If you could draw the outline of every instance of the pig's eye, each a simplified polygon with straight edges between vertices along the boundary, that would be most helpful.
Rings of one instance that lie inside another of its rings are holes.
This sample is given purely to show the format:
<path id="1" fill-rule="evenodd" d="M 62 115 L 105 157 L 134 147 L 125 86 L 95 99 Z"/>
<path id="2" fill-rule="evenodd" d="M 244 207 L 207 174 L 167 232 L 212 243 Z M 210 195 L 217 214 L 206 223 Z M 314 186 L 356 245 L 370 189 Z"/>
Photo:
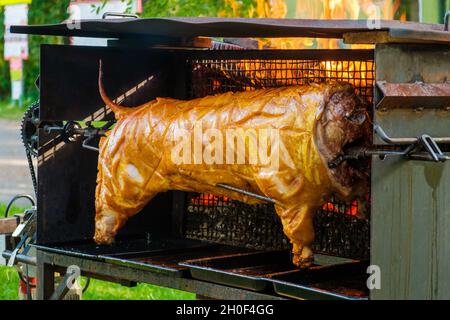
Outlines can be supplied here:
<path id="1" fill-rule="evenodd" d="M 356 124 L 361 125 L 366 120 L 366 116 L 365 113 L 366 112 L 356 111 L 352 113 L 347 113 L 345 116 L 346 119 Z"/>

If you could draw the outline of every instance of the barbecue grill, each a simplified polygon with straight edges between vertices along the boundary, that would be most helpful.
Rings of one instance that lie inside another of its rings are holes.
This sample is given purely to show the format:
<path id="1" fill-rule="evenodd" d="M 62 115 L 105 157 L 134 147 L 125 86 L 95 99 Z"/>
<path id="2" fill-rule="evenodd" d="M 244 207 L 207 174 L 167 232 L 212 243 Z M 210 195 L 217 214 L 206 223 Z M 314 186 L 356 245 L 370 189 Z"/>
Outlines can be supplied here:
<path id="1" fill-rule="evenodd" d="M 310 298 L 321 299 L 450 298 L 450 210 L 448 196 L 450 173 L 447 151 L 450 138 L 450 33 L 444 30 L 444 26 L 382 20 L 379 30 L 370 29 L 365 21 L 345 21 L 195 18 L 145 19 L 129 18 L 81 21 L 79 28 L 68 28 L 65 24 L 38 26 L 13 26 L 10 31 L 17 33 L 106 38 L 111 39 L 106 47 L 47 45 L 41 46 L 40 103 L 35 116 L 38 160 L 37 199 L 37 231 L 36 238 L 39 299 L 55 297 L 54 272 L 67 273 L 67 266 L 78 265 L 83 275 L 129 285 L 142 282 L 188 291 L 211 298 L 256 299 Z M 344 203 L 331 196 L 315 218 L 315 265 L 308 270 L 298 270 L 290 263 L 289 244 L 271 204 L 248 205 L 223 197 L 174 191 L 160 194 L 122 228 L 113 246 L 98 246 L 93 242 L 97 161 L 96 147 L 100 135 L 112 125 L 113 115 L 104 105 L 98 93 L 98 60 L 103 62 L 105 85 L 111 95 L 124 105 L 132 107 L 161 96 L 188 99 L 230 91 L 239 91 L 337 80 L 349 82 L 367 103 L 374 127 L 372 147 L 352 150 L 330 165 L 337 165 L 342 161 L 357 161 L 371 172 L 371 192 L 364 197 L 367 207 L 366 218 L 360 219 L 356 203 Z M 241 38 L 296 37 L 339 38 L 348 44 L 375 44 L 374 49 L 300 50 L 255 49 L 255 41 Z M 368 265 L 379 266 L 381 287 L 369 289 L 366 284 Z M 221 42 L 208 37 L 221 37 Z"/>

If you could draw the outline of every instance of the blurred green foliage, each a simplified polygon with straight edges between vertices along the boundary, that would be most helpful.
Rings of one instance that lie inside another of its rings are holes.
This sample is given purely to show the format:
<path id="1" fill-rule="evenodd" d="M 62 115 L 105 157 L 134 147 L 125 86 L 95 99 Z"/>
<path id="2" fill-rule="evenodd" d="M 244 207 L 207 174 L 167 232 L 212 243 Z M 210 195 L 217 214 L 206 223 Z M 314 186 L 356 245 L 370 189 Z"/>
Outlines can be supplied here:
<path id="1" fill-rule="evenodd" d="M 36 77 L 39 75 L 40 43 L 55 44 L 62 44 L 64 40 L 60 37 L 44 36 L 29 36 L 29 60 L 24 62 L 24 95 L 29 102 L 38 99 L 39 93 L 35 86 Z M 70 0 L 34 0 L 29 6 L 28 24 L 48 24 L 59 23 L 68 18 L 68 7 Z"/>
<path id="2" fill-rule="evenodd" d="M 224 0 L 144 0 L 143 6 L 144 10 L 143 17 L 198 16 L 210 17 L 219 16 L 249 16 L 249 12 L 256 6 L 256 0 L 238 0 L 234 1 Z M 39 97 L 39 93 L 35 86 L 35 80 L 39 73 L 40 44 L 44 43 L 49 44 L 60 44 L 64 43 L 65 39 L 60 37 L 34 35 L 29 37 L 29 59 L 24 62 L 24 88 L 25 104 L 30 103 Z M 29 6 L 29 24 L 48 24 L 59 23 L 68 18 L 68 7 L 70 0 L 34 0 Z M 6 100 L 10 94 L 10 75 L 8 62 L 0 58 L 0 100 Z M 3 23 L 3 7 L 0 7 L 0 51 L 3 55 L 3 36 L 4 32 Z M 131 0 L 121 0 L 127 3 L 127 11 L 130 10 Z M 96 11 L 102 10 L 103 4 L 92 9 Z"/>
<path id="3" fill-rule="evenodd" d="M 91 4 L 92 13 L 93 12 L 95 12 L 98 16 L 100 13 L 105 7 L 109 0 L 102 0 L 100 5 L 95 4 Z M 126 4 L 126 7 L 123 13 L 129 14 L 132 13 L 133 5 L 133 0 L 120 0 L 121 2 Z"/>
<path id="4" fill-rule="evenodd" d="M 200 1 L 196 0 L 145 0 L 143 4 L 143 17 L 171 17 L 175 16 L 194 17 L 216 17 L 220 16 L 224 17 L 237 16 L 243 16 L 248 17 L 252 7 L 256 8 L 256 0 L 238 0 L 234 1 L 220 0 L 204 0 Z"/>
<path id="5" fill-rule="evenodd" d="M 0 57 L 0 97 L 7 97 L 10 93 L 10 79 L 9 66 L 9 62 L 4 60 Z M 0 53 L 3 58 L 4 47 L 4 31 L 5 33 L 4 27 L 2 27 L 4 24 L 4 7 L 0 7 Z"/>

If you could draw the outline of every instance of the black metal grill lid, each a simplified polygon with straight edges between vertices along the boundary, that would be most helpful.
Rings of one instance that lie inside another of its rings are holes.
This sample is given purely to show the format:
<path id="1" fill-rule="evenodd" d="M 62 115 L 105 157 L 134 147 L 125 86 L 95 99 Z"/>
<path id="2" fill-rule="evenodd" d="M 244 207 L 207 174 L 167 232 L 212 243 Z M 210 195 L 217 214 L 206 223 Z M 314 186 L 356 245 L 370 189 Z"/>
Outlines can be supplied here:
<path id="1" fill-rule="evenodd" d="M 85 20 L 51 25 L 11 26 L 11 32 L 26 34 L 110 38 L 136 38 L 151 37 L 174 38 L 191 38 L 199 36 L 212 37 L 291 37 L 340 38 L 355 43 L 359 41 L 386 42 L 450 43 L 450 32 L 444 32 L 444 25 L 436 24 L 427 24 L 412 22 L 404 22 L 392 20 L 381 20 L 378 29 L 372 29 L 371 24 L 364 20 L 323 20 L 301 19 L 258 19 L 236 18 L 142 18 Z M 360 38 L 347 38 L 346 34 L 360 34 Z M 364 33 L 373 33 L 376 37 L 367 37 Z"/>

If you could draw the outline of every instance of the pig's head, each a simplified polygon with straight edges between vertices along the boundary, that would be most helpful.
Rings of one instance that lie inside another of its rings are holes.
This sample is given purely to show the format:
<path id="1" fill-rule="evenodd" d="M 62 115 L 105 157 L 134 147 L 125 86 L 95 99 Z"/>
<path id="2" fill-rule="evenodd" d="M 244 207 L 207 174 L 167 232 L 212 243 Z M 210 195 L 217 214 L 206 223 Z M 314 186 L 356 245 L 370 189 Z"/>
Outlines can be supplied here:
<path id="1" fill-rule="evenodd" d="M 362 146 L 368 143 L 370 139 L 370 121 L 367 112 L 367 106 L 361 98 L 355 94 L 355 90 L 351 85 L 342 83 L 337 83 L 331 85 L 326 96 L 324 107 L 316 127 L 316 143 L 320 153 L 326 165 L 344 153 L 346 149 L 355 145 Z M 334 168 L 329 168 L 329 174 L 332 181 L 334 192 L 344 200 L 349 200 L 354 196 L 365 194 L 368 190 L 368 177 L 367 168 L 364 163 L 353 161 L 344 161 Z"/>

